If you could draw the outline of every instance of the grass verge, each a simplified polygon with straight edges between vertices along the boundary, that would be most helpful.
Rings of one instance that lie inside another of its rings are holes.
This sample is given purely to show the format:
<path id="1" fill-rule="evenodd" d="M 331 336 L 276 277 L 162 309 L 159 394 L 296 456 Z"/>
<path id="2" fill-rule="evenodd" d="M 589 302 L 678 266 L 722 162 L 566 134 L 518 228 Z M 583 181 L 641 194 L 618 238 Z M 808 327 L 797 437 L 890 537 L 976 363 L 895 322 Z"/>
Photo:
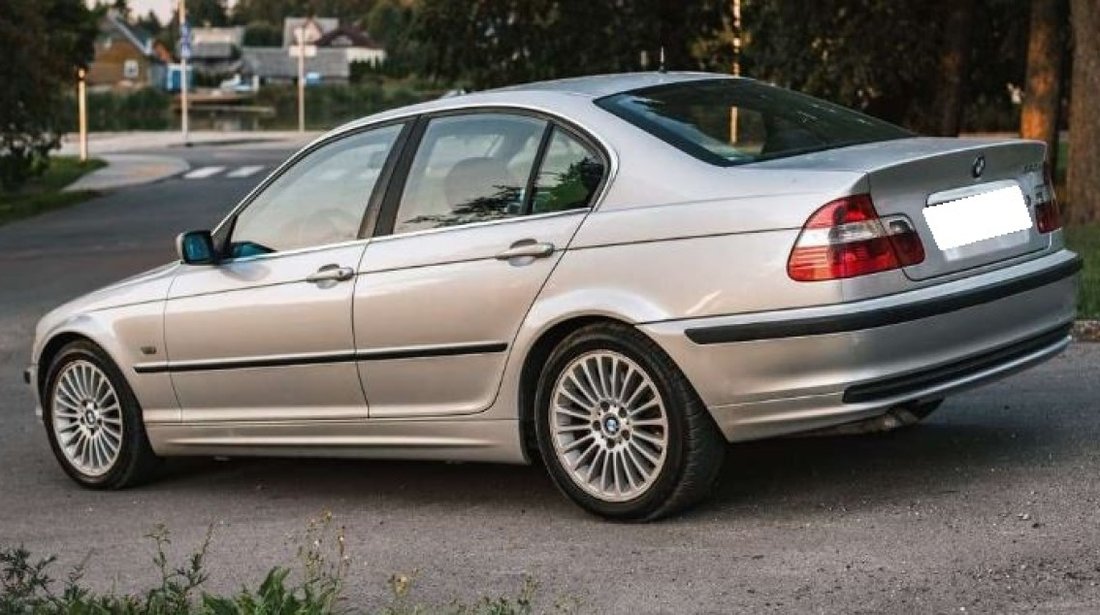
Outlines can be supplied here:
<path id="1" fill-rule="evenodd" d="M 0 224 L 35 215 L 43 212 L 68 206 L 90 198 L 95 193 L 87 191 L 63 192 L 62 189 L 86 174 L 107 165 L 103 160 L 91 159 L 82 163 L 75 157 L 52 157 L 48 168 L 42 176 L 32 179 L 19 190 L 12 192 L 0 190 Z"/>
<path id="2" fill-rule="evenodd" d="M 1073 226 L 1065 228 L 1067 243 L 1071 249 L 1080 254 L 1084 261 L 1084 269 L 1081 275 L 1079 305 L 1079 317 L 1087 319 L 1100 319 L 1100 223 L 1082 226 Z"/>
<path id="3" fill-rule="evenodd" d="M 389 580 L 389 598 L 377 605 L 350 604 L 343 595 L 351 567 L 351 559 L 346 551 L 344 530 L 333 525 L 332 515 L 327 512 L 310 521 L 305 532 L 297 537 L 299 566 L 296 571 L 282 566 L 271 569 L 259 585 L 243 587 L 235 593 L 219 594 L 206 592 L 203 588 L 210 579 L 207 563 L 207 552 L 214 535 L 209 531 L 201 545 L 181 563 L 170 563 L 167 554 L 171 541 L 169 531 L 160 525 L 147 535 L 155 547 L 152 559 L 157 579 L 148 590 L 135 593 L 97 592 L 83 583 L 84 570 L 89 558 L 75 568 L 60 582 L 49 576 L 57 557 L 36 558 L 23 547 L 9 548 L 0 545 L 0 614 L 67 615 L 71 614 L 122 615 L 152 614 L 157 615 L 318 615 L 334 613 L 376 613 L 382 615 L 423 615 L 438 613 L 462 615 L 526 615 L 534 612 L 535 583 L 528 577 L 516 595 L 482 598 L 470 604 L 454 601 L 446 605 L 425 605 L 416 602 L 412 595 L 416 574 L 393 574 Z M 554 607 L 555 612 L 573 612 L 577 604 L 559 601 Z"/>

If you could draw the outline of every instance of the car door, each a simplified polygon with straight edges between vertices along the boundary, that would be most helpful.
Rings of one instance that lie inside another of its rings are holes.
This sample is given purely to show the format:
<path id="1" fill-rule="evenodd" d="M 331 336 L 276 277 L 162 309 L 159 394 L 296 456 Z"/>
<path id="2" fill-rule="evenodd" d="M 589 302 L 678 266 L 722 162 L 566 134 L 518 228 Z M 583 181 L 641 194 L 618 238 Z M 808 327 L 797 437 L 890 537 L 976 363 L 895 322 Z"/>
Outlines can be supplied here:
<path id="1" fill-rule="evenodd" d="M 381 214 L 377 235 L 365 251 L 355 289 L 354 326 L 360 373 L 373 418 L 432 416 L 474 413 L 487 409 L 496 396 L 510 346 L 529 307 L 581 224 L 603 181 L 606 157 L 583 136 L 541 117 L 512 112 L 496 111 L 442 115 L 419 120 L 416 149 L 408 148 Z"/>
<path id="2" fill-rule="evenodd" d="M 220 263 L 210 266 L 183 265 L 169 292 L 164 321 L 168 367 L 185 421 L 251 421 L 366 418 L 367 409 L 355 362 L 351 315 L 355 273 L 367 240 L 362 238 L 369 203 L 378 205 L 404 126 L 394 124 L 338 137 L 308 151 L 260 190 L 215 233 L 224 255 Z"/>

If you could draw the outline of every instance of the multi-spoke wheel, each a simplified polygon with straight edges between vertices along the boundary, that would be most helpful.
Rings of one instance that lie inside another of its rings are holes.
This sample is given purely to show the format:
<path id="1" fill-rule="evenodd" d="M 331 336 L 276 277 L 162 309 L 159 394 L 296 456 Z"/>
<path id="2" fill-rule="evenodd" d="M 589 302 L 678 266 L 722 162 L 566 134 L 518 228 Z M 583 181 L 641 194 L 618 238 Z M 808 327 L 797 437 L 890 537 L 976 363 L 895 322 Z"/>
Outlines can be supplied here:
<path id="1" fill-rule="evenodd" d="M 42 391 L 44 419 L 54 453 L 68 474 L 80 484 L 91 487 L 118 488 L 139 482 L 155 467 L 157 460 L 149 445 L 141 419 L 140 409 L 127 383 L 109 358 L 98 348 L 88 342 L 74 342 L 61 350 L 48 368 L 45 386 Z"/>
<path id="2" fill-rule="evenodd" d="M 87 360 L 77 360 L 65 365 L 55 382 L 51 395 L 53 427 L 59 446 L 67 461 L 83 474 L 90 476 L 100 476 L 109 471 L 117 460 L 121 448 L 124 429 L 121 406 L 118 396 L 105 373 Z"/>
<path id="3" fill-rule="evenodd" d="M 550 356 L 543 369 L 536 397 L 536 430 L 542 455 L 557 486 L 591 512 L 620 519 L 652 519 L 680 510 L 705 496 L 717 478 L 725 443 L 683 374 L 656 344 L 630 327 L 607 323 L 582 328 L 565 339 Z"/>
<path id="4" fill-rule="evenodd" d="M 559 376 L 553 391 L 550 407 L 550 424 L 556 455 L 562 460 L 572 479 L 582 488 L 596 497 L 608 501 L 626 501 L 644 493 L 653 483 L 662 467 L 668 448 L 668 421 L 661 397 L 649 376 L 633 361 L 621 353 L 606 350 L 584 353 L 572 360 Z"/>

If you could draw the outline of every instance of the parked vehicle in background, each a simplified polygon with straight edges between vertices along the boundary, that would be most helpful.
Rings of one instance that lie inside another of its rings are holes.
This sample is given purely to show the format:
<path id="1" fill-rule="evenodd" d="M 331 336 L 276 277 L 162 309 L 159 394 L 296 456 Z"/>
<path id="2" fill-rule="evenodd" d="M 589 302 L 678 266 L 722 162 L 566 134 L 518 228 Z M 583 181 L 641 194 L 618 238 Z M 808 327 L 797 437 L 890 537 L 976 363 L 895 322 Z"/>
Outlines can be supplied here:
<path id="1" fill-rule="evenodd" d="M 1041 143 L 1014 140 L 925 138 L 841 107 L 754 81 L 710 74 L 644 73 L 547 82 L 448 98 L 378 114 L 337 129 L 300 151 L 252 192 L 215 230 L 181 234 L 179 261 L 82 297 L 50 313 L 39 323 L 27 380 L 37 392 L 47 433 L 60 464 L 80 485 L 121 488 L 147 479 L 160 457 L 180 455 L 266 455 L 441 459 L 523 463 L 541 457 L 558 488 L 585 509 L 615 519 L 655 519 L 703 499 L 718 477 L 726 444 L 889 417 L 901 422 L 919 419 L 952 394 L 1039 363 L 1065 349 L 1074 314 L 1078 257 L 1066 250 Z"/>

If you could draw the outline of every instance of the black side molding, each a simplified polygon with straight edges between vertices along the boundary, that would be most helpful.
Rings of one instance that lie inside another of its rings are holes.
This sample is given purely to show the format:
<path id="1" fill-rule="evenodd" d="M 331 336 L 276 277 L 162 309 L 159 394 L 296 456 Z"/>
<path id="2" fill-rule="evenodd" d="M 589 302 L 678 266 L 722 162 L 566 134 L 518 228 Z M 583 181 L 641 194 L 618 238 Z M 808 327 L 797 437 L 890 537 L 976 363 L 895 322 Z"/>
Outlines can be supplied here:
<path id="1" fill-rule="evenodd" d="M 1002 283 L 910 304 L 876 310 L 825 317 L 817 317 L 768 322 L 693 328 L 684 331 L 688 338 L 698 344 L 713 344 L 816 335 L 854 331 L 892 325 L 948 313 L 995 301 L 1054 283 L 1076 274 L 1082 267 L 1082 259 L 1077 257 L 1070 261 L 1030 275 L 1006 281 Z"/>
<path id="2" fill-rule="evenodd" d="M 177 373 L 201 371 L 220 371 L 238 369 L 327 364 L 363 361 L 373 361 L 498 353 L 506 351 L 508 346 L 505 342 L 452 346 L 443 346 L 423 348 L 414 347 L 373 351 L 349 351 L 320 355 L 275 357 L 266 357 L 243 360 L 232 360 L 197 361 L 176 364 L 164 363 L 140 365 L 134 365 L 134 371 L 141 374 L 156 373 Z"/>

